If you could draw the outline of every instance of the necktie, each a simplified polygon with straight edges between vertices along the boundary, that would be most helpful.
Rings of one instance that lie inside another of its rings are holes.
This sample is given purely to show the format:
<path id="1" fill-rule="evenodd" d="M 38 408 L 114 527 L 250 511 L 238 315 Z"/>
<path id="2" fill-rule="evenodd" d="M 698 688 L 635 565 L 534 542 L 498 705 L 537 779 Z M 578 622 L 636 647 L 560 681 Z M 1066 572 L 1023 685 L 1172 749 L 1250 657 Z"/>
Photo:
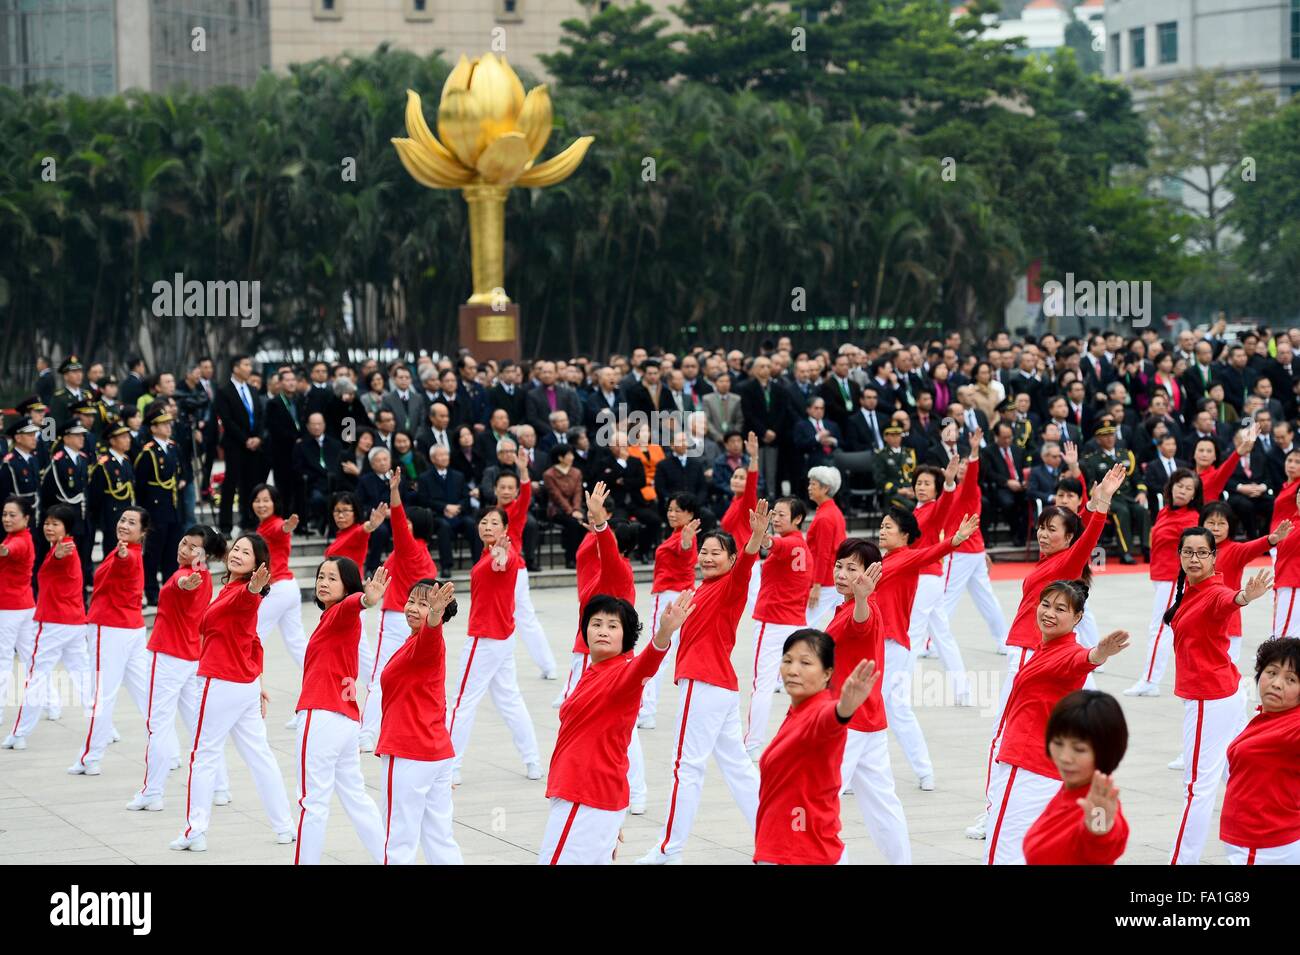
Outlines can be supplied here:
<path id="1" fill-rule="evenodd" d="M 821 421 L 817 419 L 812 419 L 815 430 L 819 436 L 824 429 Z"/>
<path id="2" fill-rule="evenodd" d="M 245 407 L 248 415 L 250 431 L 254 426 L 254 412 L 250 397 L 248 393 L 247 386 L 241 383 L 239 390 L 241 400 Z"/>
<path id="3" fill-rule="evenodd" d="M 1009 447 L 1003 449 L 1003 455 L 1008 471 L 1010 477 L 1014 479 L 1016 475 L 1014 460 L 1011 454 Z"/>
<path id="4" fill-rule="evenodd" d="M 1252 476 L 1249 460 L 1249 456 L 1240 457 L 1241 465 L 1246 476 L 1249 478 Z"/>
<path id="5" fill-rule="evenodd" d="M 550 411 L 553 412 L 557 409 L 557 398 L 554 387 L 547 387 L 547 400 Z"/>
<path id="6" fill-rule="evenodd" d="M 557 433 L 557 442 L 559 445 L 563 445 L 567 444 L 567 435 L 563 433 Z"/>

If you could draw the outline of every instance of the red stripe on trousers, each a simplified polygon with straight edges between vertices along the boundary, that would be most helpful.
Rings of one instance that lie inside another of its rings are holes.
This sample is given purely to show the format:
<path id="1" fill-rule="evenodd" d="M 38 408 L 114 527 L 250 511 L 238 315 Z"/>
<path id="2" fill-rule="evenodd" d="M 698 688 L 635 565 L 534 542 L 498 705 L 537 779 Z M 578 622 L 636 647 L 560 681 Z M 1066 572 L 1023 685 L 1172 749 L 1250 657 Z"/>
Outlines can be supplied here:
<path id="1" fill-rule="evenodd" d="M 467 683 L 469 674 L 479 639 L 478 637 L 474 637 L 470 652 L 461 684 L 459 688 L 456 702 L 454 706 L 451 720 L 448 729 L 449 734 L 454 729 L 454 725 L 459 706 Z"/>
<path id="2" fill-rule="evenodd" d="M 205 681 L 195 728 L 187 780 L 186 816 L 187 827 L 184 835 L 188 838 L 192 830 L 189 821 L 191 806 L 192 783 L 193 769 L 205 714 L 206 702 L 212 678 L 208 677 Z"/>
<path id="3" fill-rule="evenodd" d="M 673 770 L 674 782 L 669 811 L 665 829 L 665 836 L 659 852 L 664 853 L 671 836 L 679 785 L 679 771 L 683 748 L 690 702 L 695 680 L 688 680 L 686 695 L 683 704 L 681 727 Z"/>
<path id="4" fill-rule="evenodd" d="M 311 719 L 313 711 L 309 709 L 306 713 L 300 757 L 300 797 L 299 801 L 300 813 L 300 818 L 295 846 L 295 855 L 294 864 L 299 865 L 300 851 L 302 840 L 302 831 L 305 814 L 304 804 L 306 795 L 306 785 L 307 779 L 306 760 L 308 740 Z"/>
<path id="5" fill-rule="evenodd" d="M 1013 766 L 1009 775 L 1004 793 L 1004 797 L 992 837 L 989 851 L 988 864 L 993 866 L 998 838 L 1009 800 L 1011 790 L 1018 768 Z"/>
<path id="6" fill-rule="evenodd" d="M 1277 637 L 1285 637 L 1287 634 L 1292 613 L 1294 607 L 1296 591 L 1295 588 L 1291 588 L 1291 593 L 1288 605 L 1287 613 L 1283 627 Z"/>
<path id="7" fill-rule="evenodd" d="M 152 702 L 156 671 L 157 651 L 153 651 L 151 655 L 150 679 L 146 715 L 146 747 L 144 781 L 141 791 L 141 796 L 146 792 L 149 767 L 149 745 L 152 735 L 151 721 L 152 715 Z"/>
<path id="8" fill-rule="evenodd" d="M 23 698 L 18 707 L 16 719 L 13 730 L 15 733 L 21 722 L 23 708 L 27 700 L 27 692 L 34 673 L 34 667 L 35 661 L 39 647 L 39 642 L 43 626 L 43 623 L 39 622 L 34 640 L 32 655 L 24 685 Z"/>
<path id="9" fill-rule="evenodd" d="M 1007 711 L 1012 701 L 1011 694 L 1014 690 L 1014 676 L 1012 682 L 1012 688 L 1008 693 L 1008 698 L 1001 715 L 998 726 L 992 739 L 990 745 L 989 755 L 986 768 L 986 783 L 985 790 L 986 800 L 991 780 L 991 767 L 994 759 L 997 743 L 1005 726 Z M 1024 665 L 1028 648 L 1020 648 L 1021 656 L 1017 671 L 1017 676 Z"/>
<path id="10" fill-rule="evenodd" d="M 95 681 L 95 689 L 91 716 L 89 722 L 85 746 L 79 762 L 84 768 L 85 760 L 90 748 L 97 711 L 100 705 L 101 677 L 101 649 L 102 625 L 96 625 Z"/>
<path id="11" fill-rule="evenodd" d="M 372 672 L 370 676 L 370 682 L 373 683 L 376 673 L 382 647 L 384 619 L 384 612 L 381 610 L 380 620 L 378 632 L 377 643 L 374 660 L 372 664 Z"/>
<path id="12" fill-rule="evenodd" d="M 557 865 L 558 861 L 579 808 L 579 804 L 574 803 L 559 839 L 554 853 L 549 865 Z"/>
<path id="13" fill-rule="evenodd" d="M 1158 648 L 1161 636 L 1166 625 L 1162 619 L 1154 642 L 1152 646 L 1151 657 L 1146 678 L 1146 682 L 1151 682 L 1151 679 L 1158 653 Z M 1172 604 L 1174 595 L 1175 587 L 1171 585 L 1169 596 L 1166 606 L 1166 612 Z"/>
<path id="14" fill-rule="evenodd" d="M 1249 850 L 1247 861 L 1246 860 L 1246 865 L 1253 866 L 1255 863 L 1256 854 L 1257 850 L 1253 848 Z"/>
<path id="15" fill-rule="evenodd" d="M 746 731 L 746 742 L 753 731 L 752 720 L 752 706 L 754 698 L 758 691 L 757 686 L 757 681 L 762 642 L 765 634 L 766 622 L 761 622 L 760 630 L 755 647 L 754 670 L 751 697 L 747 708 Z"/>
<path id="16" fill-rule="evenodd" d="M 388 761 L 387 784 L 387 799 L 384 853 L 384 865 L 388 865 L 388 844 L 391 833 L 391 822 L 393 802 L 393 780 L 395 757 L 390 755 L 386 757 Z"/>
<path id="17" fill-rule="evenodd" d="M 1191 779 L 1188 785 L 1187 794 L 1187 800 L 1174 849 L 1171 864 L 1177 865 L 1178 858 L 1198 775 L 1199 752 L 1203 727 L 1204 701 L 1198 700 L 1197 720 L 1193 755 L 1191 766 Z"/>

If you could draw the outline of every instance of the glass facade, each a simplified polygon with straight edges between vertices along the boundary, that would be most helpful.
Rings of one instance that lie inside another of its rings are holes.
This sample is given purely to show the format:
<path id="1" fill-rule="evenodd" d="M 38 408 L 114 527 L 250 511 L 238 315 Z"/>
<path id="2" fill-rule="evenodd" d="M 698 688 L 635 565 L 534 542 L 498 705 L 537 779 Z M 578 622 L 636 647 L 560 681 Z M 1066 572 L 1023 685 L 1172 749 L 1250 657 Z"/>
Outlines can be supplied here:
<path id="1" fill-rule="evenodd" d="M 116 91 L 114 36 L 114 0 L 0 0 L 0 84 L 20 88 L 43 83 L 51 83 L 66 91 L 87 95 L 107 95 Z"/>
<path id="2" fill-rule="evenodd" d="M 1130 69 L 1140 69 L 1145 67 L 1145 27 L 1139 27 L 1130 30 Z"/>
<path id="3" fill-rule="evenodd" d="M 1178 59 L 1178 22 L 1159 23 L 1156 28 L 1158 44 L 1158 58 L 1160 64 L 1175 64 Z"/>
<path id="4" fill-rule="evenodd" d="M 261 71 L 270 66 L 270 46 L 268 0 L 189 0 L 185 2 L 154 0 L 151 7 L 152 90 L 163 91 L 181 86 L 199 90 L 221 85 L 250 86 Z M 205 50 L 196 52 L 194 31 L 202 28 Z"/>
<path id="5" fill-rule="evenodd" d="M 1290 7 L 1290 55 L 1292 59 L 1300 60 L 1300 0 L 1291 0 Z"/>

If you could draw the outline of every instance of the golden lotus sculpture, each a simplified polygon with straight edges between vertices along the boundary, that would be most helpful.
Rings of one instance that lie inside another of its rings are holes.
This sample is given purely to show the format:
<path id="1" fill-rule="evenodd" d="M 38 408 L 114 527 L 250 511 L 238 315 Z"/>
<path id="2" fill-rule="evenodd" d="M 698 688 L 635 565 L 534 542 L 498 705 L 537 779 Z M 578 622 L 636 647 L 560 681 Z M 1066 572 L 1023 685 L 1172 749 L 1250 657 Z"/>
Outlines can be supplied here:
<path id="1" fill-rule="evenodd" d="M 554 185 L 569 177 L 580 165 L 594 137 L 581 136 L 560 153 L 537 165 L 536 160 L 551 134 L 553 113 L 546 85 L 536 86 L 525 95 L 522 83 L 504 58 L 488 53 L 472 61 L 463 55 L 444 83 L 437 118 L 438 138 L 433 135 L 424 118 L 419 94 L 408 89 L 405 121 L 409 138 L 392 138 L 402 163 L 415 180 L 428 188 L 460 189 L 469 208 L 473 281 L 469 304 L 508 304 L 503 288 L 504 270 L 505 198 L 513 186 L 533 188 Z"/>

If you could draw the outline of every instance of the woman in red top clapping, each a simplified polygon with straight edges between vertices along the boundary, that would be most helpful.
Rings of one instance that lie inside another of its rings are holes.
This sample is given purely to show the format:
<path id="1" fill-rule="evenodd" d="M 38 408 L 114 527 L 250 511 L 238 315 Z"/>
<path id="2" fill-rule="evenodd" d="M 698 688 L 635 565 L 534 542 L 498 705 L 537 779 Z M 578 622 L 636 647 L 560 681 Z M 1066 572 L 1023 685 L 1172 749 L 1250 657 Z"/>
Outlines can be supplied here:
<path id="1" fill-rule="evenodd" d="M 1078 690 L 1059 700 L 1047 723 L 1046 748 L 1062 780 L 1062 786 L 1026 833 L 1023 842 L 1024 859 L 1027 865 L 1113 865 L 1125 850 L 1130 830 L 1120 807 L 1119 794 L 1112 777 L 1127 747 L 1128 732 L 1122 709 L 1114 697 L 1096 691 Z"/>
<path id="2" fill-rule="evenodd" d="M 265 716 L 269 698 L 259 685 L 263 667 L 263 647 L 256 628 L 257 611 L 270 583 L 269 552 L 264 540 L 256 534 L 242 534 L 232 545 L 226 555 L 227 572 L 220 593 L 204 613 L 199 628 L 200 652 L 197 675 L 202 683 L 198 723 L 189 760 L 185 829 L 169 846 L 176 850 L 205 851 L 219 757 L 228 739 L 233 739 L 253 778 L 280 845 L 295 841 L 287 794 L 266 734 Z"/>

